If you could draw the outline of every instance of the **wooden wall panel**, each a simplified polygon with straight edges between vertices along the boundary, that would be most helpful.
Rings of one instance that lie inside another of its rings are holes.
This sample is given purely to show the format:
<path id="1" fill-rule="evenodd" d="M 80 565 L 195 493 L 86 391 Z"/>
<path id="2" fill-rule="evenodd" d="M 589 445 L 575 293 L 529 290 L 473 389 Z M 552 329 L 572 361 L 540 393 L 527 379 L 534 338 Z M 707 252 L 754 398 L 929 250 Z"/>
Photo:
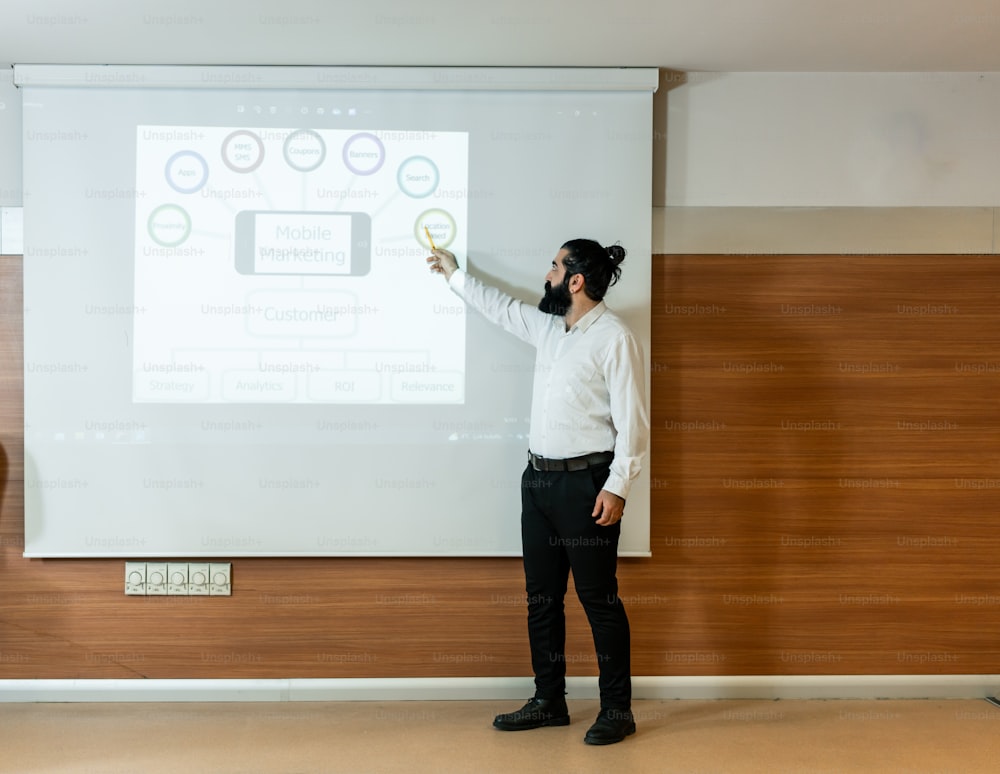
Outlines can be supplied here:
<path id="1" fill-rule="evenodd" d="M 677 620 L 684 632 L 670 646 L 730 673 L 828 673 L 996 672 L 1000 624 L 990 565 L 1000 546 L 994 526 L 1000 502 L 1000 408 L 1000 318 L 997 313 L 997 258 L 976 256 L 669 256 L 658 261 L 653 325 L 654 439 L 652 462 L 658 528 L 665 529 L 667 554 L 654 564 L 664 569 L 663 585 L 686 598 Z"/>
<path id="2" fill-rule="evenodd" d="M 1000 551 L 996 522 L 1000 511 L 1000 322 L 996 257 L 979 256 L 657 256 L 653 268 L 652 407 L 652 559 L 623 559 L 619 577 L 632 622 L 635 675 L 995 673 L 1000 665 L 1000 588 L 991 575 Z M 122 560 L 28 560 L 23 557 L 23 464 L 20 257 L 0 260 L 0 678 L 500 676 L 529 674 L 520 561 L 515 559 L 234 559 L 232 598 L 124 597 Z M 567 654 L 570 674 L 596 674 L 592 642 L 581 608 L 570 598 Z"/>

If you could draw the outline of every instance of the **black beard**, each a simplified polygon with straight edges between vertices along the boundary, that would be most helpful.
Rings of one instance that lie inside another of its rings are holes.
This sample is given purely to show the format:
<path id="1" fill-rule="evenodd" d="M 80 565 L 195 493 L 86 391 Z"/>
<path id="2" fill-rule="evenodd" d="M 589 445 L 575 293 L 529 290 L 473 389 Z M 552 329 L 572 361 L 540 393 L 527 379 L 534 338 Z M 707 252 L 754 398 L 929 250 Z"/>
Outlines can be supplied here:
<path id="1" fill-rule="evenodd" d="M 538 306 L 540 310 L 546 313 L 559 316 L 565 316 L 571 305 L 571 296 L 566 281 L 552 288 L 550 281 L 545 283 L 545 293 Z"/>

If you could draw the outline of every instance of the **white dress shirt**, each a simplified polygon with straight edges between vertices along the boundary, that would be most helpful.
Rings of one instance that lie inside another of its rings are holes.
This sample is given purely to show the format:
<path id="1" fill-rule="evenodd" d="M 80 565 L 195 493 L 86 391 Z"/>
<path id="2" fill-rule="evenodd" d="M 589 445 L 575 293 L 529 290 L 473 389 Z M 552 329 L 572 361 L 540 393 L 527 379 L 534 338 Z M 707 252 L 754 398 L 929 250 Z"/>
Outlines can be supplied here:
<path id="1" fill-rule="evenodd" d="M 581 456 L 597 452 L 614 451 L 614 457 L 604 489 L 626 499 L 631 485 L 637 476 L 648 442 L 649 424 L 645 400 L 643 362 L 640 344 L 621 320 L 601 302 L 567 331 L 564 317 L 547 313 L 480 282 L 460 269 L 449 277 L 450 288 L 489 320 L 537 348 L 529 436 L 530 450 L 537 455 L 555 459 Z"/>

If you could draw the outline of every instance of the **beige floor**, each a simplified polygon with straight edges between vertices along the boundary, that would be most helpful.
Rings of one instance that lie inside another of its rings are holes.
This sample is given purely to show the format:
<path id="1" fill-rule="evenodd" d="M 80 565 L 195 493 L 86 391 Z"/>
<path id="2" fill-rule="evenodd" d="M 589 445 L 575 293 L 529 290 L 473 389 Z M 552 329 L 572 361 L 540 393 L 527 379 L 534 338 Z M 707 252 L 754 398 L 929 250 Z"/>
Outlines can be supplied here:
<path id="1" fill-rule="evenodd" d="M 638 701 L 634 706 L 639 732 L 622 743 L 601 748 L 584 745 L 581 738 L 597 712 L 596 701 L 569 701 L 573 722 L 568 726 L 508 734 L 491 729 L 494 712 L 516 708 L 494 702 L 0 704 L 0 772 L 61 772 L 109 774 L 209 773 L 292 774 L 310 772 L 502 773 L 761 772 L 827 773 L 864 772 L 984 772 L 1000 770 L 1000 709 L 982 701 Z"/>

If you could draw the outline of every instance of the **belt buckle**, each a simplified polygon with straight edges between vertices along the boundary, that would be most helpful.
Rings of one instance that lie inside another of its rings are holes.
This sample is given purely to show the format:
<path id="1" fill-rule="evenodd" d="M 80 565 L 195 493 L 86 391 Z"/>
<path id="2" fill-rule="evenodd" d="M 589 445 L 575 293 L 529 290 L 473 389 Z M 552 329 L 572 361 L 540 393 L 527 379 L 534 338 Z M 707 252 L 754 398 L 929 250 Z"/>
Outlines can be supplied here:
<path id="1" fill-rule="evenodd" d="M 548 458 L 529 452 L 529 459 L 533 469 L 537 472 L 552 472 L 565 471 L 569 469 L 566 460 Z"/>

